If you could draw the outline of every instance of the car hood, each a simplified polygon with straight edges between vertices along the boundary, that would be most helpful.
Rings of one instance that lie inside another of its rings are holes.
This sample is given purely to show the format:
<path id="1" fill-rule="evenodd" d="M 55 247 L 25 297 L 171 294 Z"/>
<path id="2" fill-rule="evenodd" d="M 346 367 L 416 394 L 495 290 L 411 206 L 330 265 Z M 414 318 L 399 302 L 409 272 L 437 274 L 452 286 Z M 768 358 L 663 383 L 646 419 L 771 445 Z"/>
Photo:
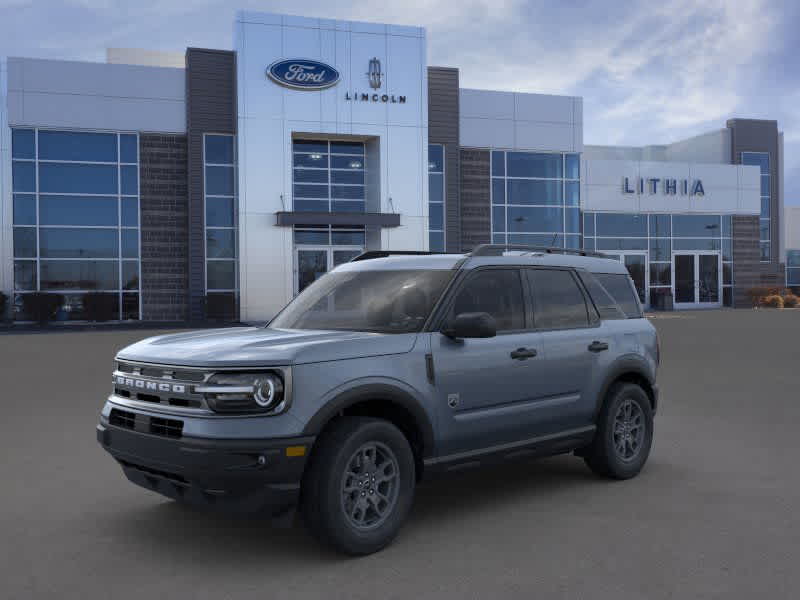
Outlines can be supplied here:
<path id="1" fill-rule="evenodd" d="M 204 330 L 151 337 L 124 348 L 118 354 L 118 359 L 160 364 L 184 366 L 240 367 L 300 364 L 404 353 L 412 350 L 417 334 L 385 334 L 358 332 L 274 329 L 256 327 L 235 327 L 231 328 Z"/>

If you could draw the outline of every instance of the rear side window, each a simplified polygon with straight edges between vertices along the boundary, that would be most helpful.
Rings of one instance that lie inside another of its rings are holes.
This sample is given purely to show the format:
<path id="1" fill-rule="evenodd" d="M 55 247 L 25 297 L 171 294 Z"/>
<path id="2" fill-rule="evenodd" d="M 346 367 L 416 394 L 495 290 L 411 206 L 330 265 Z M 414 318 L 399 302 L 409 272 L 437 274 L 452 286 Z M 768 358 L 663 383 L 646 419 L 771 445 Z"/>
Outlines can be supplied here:
<path id="1" fill-rule="evenodd" d="M 530 269 L 526 271 L 532 293 L 535 325 L 538 329 L 559 329 L 588 327 L 589 322 L 585 297 L 571 271 L 544 269 Z"/>
<path id="2" fill-rule="evenodd" d="M 601 319 L 607 320 L 614 319 L 627 319 L 626 315 L 611 296 L 591 272 L 580 272 L 579 275 L 593 301 Z"/>
<path id="3" fill-rule="evenodd" d="M 595 273 L 594 275 L 603 287 L 607 290 L 618 305 L 625 314 L 627 318 L 637 318 L 642 317 L 642 313 L 641 308 L 629 275 L 625 274 L 609 274 Z"/>

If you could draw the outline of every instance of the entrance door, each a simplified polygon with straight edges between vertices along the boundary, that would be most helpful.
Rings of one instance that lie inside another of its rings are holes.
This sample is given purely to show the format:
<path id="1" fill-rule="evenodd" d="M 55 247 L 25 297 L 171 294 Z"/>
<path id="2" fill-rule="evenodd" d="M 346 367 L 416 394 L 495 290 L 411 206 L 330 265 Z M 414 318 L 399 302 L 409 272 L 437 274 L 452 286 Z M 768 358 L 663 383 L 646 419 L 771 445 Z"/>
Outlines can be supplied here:
<path id="1" fill-rule="evenodd" d="M 316 247 L 303 246 L 295 249 L 295 294 L 300 292 L 317 279 L 333 268 L 349 261 L 364 251 L 358 247 L 344 247 L 340 246 Z"/>
<path id="2" fill-rule="evenodd" d="M 716 252 L 683 252 L 673 254 L 673 282 L 674 302 L 675 308 L 710 308 L 722 306 L 721 284 L 720 254 Z"/>
<path id="3" fill-rule="evenodd" d="M 648 264 L 647 253 L 643 251 L 620 251 L 606 254 L 610 257 L 616 258 L 625 265 L 635 285 L 642 306 L 646 307 L 648 303 L 648 295 L 647 291 L 649 278 L 648 277 Z"/>

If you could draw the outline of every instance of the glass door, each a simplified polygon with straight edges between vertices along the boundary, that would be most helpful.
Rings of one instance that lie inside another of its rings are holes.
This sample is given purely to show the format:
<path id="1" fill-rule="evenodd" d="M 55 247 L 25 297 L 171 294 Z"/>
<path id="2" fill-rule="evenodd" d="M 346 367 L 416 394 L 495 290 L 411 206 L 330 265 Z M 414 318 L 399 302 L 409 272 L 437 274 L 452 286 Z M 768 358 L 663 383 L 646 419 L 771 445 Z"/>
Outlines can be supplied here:
<path id="1" fill-rule="evenodd" d="M 674 303 L 676 308 L 708 308 L 721 306 L 721 281 L 720 254 L 716 252 L 685 252 L 687 253 L 673 253 L 673 281 Z"/>
<path id="2" fill-rule="evenodd" d="M 363 252 L 361 247 L 344 247 L 340 246 L 316 247 L 303 246 L 295 249 L 295 294 L 299 293 L 318 278 L 334 268 L 351 260 Z"/>

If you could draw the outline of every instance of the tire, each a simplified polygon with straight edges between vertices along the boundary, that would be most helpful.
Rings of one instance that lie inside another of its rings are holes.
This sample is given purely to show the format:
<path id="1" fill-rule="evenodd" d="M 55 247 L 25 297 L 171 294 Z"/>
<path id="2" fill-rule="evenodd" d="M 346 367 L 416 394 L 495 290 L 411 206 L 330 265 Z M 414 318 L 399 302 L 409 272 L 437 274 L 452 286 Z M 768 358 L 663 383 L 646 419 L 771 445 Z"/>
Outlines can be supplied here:
<path id="1" fill-rule="evenodd" d="M 597 430 L 593 442 L 584 450 L 584 460 L 591 470 L 600 476 L 622 480 L 634 477 L 640 472 L 647 460 L 651 448 L 653 435 L 653 421 L 652 410 L 648 395 L 640 386 L 630 383 L 616 383 L 610 388 L 598 418 Z"/>
<path id="2" fill-rule="evenodd" d="M 379 551 L 394 539 L 407 516 L 412 504 L 416 479 L 414 457 L 408 441 L 398 428 L 384 420 L 365 417 L 343 417 L 334 422 L 320 437 L 315 446 L 303 480 L 301 494 L 301 509 L 306 526 L 319 541 L 341 552 L 352 555 L 364 555 Z"/>

